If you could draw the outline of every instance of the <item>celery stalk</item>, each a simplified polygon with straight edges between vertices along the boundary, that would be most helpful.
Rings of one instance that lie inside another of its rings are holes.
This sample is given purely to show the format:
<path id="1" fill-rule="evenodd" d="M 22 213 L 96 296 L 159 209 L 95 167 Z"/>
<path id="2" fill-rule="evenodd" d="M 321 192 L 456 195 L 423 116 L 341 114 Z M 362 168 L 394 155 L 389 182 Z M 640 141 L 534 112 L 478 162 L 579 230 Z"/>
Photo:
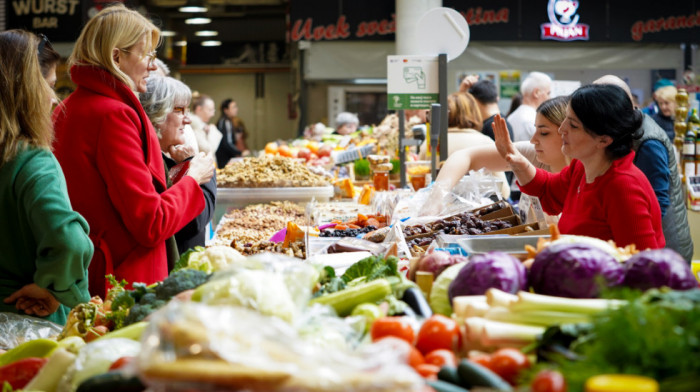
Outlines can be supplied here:
<path id="1" fill-rule="evenodd" d="M 600 299 L 577 299 L 543 295 L 521 291 L 518 294 L 518 301 L 513 303 L 509 307 L 512 312 L 533 311 L 551 311 L 575 313 L 586 314 L 596 314 L 610 308 L 616 309 L 625 304 L 627 301 Z"/>
<path id="2" fill-rule="evenodd" d="M 483 317 L 490 320 L 506 322 L 518 324 L 523 324 L 543 326 L 550 326 L 560 324 L 586 322 L 591 322 L 589 315 L 576 313 L 549 311 L 538 311 L 540 310 L 530 311 L 514 312 L 507 308 L 501 307 L 491 307 Z"/>
<path id="3" fill-rule="evenodd" d="M 495 288 L 491 288 L 487 290 L 486 295 L 487 302 L 490 306 L 495 307 L 493 306 L 508 307 L 512 303 L 518 301 L 518 296 L 503 291 Z"/>

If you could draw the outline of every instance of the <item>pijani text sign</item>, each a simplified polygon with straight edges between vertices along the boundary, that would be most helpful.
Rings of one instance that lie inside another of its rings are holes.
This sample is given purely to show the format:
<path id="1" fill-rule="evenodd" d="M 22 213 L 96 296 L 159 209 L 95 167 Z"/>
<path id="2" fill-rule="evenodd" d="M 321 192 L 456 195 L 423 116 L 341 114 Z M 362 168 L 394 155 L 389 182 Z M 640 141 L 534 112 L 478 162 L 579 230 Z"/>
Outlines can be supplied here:
<path id="1" fill-rule="evenodd" d="M 407 56 L 393 55 L 387 57 L 387 102 L 389 110 L 414 109 L 429 109 L 432 103 L 437 103 L 439 90 L 438 56 Z"/>
<path id="2" fill-rule="evenodd" d="M 5 0 L 7 29 L 23 29 L 46 34 L 51 41 L 74 41 L 78 36 L 83 23 L 83 10 L 81 0 Z"/>
<path id="3" fill-rule="evenodd" d="M 589 34 L 590 26 L 583 23 L 579 23 L 580 17 L 577 12 L 581 1 L 561 0 L 549 0 L 547 7 L 547 12 L 550 22 L 541 25 L 541 40 L 571 41 L 578 40 L 589 40 Z M 593 1 L 591 0 L 581 0 L 584 1 Z"/>

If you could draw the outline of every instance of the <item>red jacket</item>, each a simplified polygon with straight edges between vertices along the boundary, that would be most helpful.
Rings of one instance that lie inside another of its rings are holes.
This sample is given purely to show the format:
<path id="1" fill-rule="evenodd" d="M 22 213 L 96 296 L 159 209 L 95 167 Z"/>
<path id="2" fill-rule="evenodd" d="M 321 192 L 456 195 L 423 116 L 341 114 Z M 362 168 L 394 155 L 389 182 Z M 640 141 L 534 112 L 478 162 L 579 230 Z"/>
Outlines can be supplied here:
<path id="1" fill-rule="evenodd" d="M 555 215 L 561 213 L 559 228 L 562 234 L 573 234 L 595 237 L 606 241 L 612 239 L 619 247 L 635 243 L 637 250 L 662 248 L 666 245 L 662 228 L 660 206 L 653 190 L 646 176 L 633 164 L 634 152 L 630 152 L 627 156 L 614 160 L 609 170 L 590 184 L 586 184 L 584 167 L 580 161 L 574 160 L 559 173 L 550 173 L 538 168 L 535 178 L 525 186 L 520 187 L 525 193 L 539 197 L 544 210 L 549 214 Z"/>
<path id="2" fill-rule="evenodd" d="M 89 283 L 91 295 L 105 295 L 105 274 L 113 274 L 119 279 L 150 284 L 163 279 L 168 275 L 165 241 L 197 216 L 204 209 L 205 201 L 200 187 L 193 178 L 187 176 L 167 190 L 163 162 L 157 136 L 138 99 L 128 86 L 119 81 L 102 68 L 90 66 L 72 66 L 71 77 L 78 87 L 54 112 L 55 141 L 54 152 L 64 171 L 72 207 L 88 220 L 95 252 L 89 268 Z"/>

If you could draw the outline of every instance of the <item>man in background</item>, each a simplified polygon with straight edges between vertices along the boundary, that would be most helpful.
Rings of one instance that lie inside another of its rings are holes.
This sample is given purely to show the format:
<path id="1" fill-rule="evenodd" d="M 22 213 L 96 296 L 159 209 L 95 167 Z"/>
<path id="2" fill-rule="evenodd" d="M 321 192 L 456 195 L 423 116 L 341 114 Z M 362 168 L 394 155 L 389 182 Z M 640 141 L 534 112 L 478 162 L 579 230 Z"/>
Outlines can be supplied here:
<path id="1" fill-rule="evenodd" d="M 511 114 L 507 118 L 513 129 L 513 141 L 529 141 L 535 132 L 535 128 L 536 110 L 539 105 L 550 98 L 552 79 L 547 75 L 541 72 L 531 72 L 523 81 L 520 87 L 520 91 L 522 95 L 522 104 Z"/>

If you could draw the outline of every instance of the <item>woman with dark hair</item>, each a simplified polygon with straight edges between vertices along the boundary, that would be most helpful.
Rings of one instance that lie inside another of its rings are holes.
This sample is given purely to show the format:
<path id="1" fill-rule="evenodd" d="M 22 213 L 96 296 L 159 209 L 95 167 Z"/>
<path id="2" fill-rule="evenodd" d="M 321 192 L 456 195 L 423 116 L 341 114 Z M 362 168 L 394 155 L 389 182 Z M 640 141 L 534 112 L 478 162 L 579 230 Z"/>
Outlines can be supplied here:
<path id="1" fill-rule="evenodd" d="M 498 151 L 510 164 L 523 192 L 540 198 L 544 209 L 549 214 L 562 214 L 558 225 L 562 233 L 584 235 L 607 240 L 614 240 L 619 247 L 634 244 L 638 249 L 661 248 L 665 245 L 661 222 L 661 211 L 651 186 L 644 174 L 634 164 L 633 141 L 641 137 L 640 127 L 643 119 L 623 89 L 611 84 L 582 86 L 572 94 L 567 110 L 567 117 L 558 130 L 562 137 L 562 153 L 572 159 L 571 164 L 558 173 L 549 173 L 532 165 L 515 147 L 508 135 L 504 119 L 498 117 L 494 127 Z"/>
<path id="2" fill-rule="evenodd" d="M 52 45 L 46 36 L 39 33 L 38 37 L 40 41 L 38 48 L 38 58 L 42 75 L 52 89 L 54 88 L 57 80 L 56 70 L 61 58 L 60 54 L 56 52 Z"/>
<path id="3" fill-rule="evenodd" d="M 225 99 L 221 104 L 221 116 L 217 122 L 217 126 L 223 137 L 216 151 L 216 158 L 218 167 L 222 168 L 228 163 L 231 158 L 239 157 L 248 151 L 245 141 L 247 134 L 244 123 L 238 116 L 238 107 L 236 102 L 231 99 Z"/>
<path id="4" fill-rule="evenodd" d="M 46 318 L 55 323 L 64 324 L 71 308 L 90 299 L 88 288 L 88 265 L 93 254 L 93 246 L 88 235 L 89 228 L 85 219 L 72 208 L 66 189 L 66 180 L 57 160 L 50 150 L 54 134 L 51 121 L 51 102 L 55 96 L 41 72 L 37 53 L 42 52 L 41 41 L 34 34 L 19 30 L 8 30 L 0 34 L 0 139 L 0 214 L 3 223 L 0 230 L 0 312 L 13 312 Z"/>

